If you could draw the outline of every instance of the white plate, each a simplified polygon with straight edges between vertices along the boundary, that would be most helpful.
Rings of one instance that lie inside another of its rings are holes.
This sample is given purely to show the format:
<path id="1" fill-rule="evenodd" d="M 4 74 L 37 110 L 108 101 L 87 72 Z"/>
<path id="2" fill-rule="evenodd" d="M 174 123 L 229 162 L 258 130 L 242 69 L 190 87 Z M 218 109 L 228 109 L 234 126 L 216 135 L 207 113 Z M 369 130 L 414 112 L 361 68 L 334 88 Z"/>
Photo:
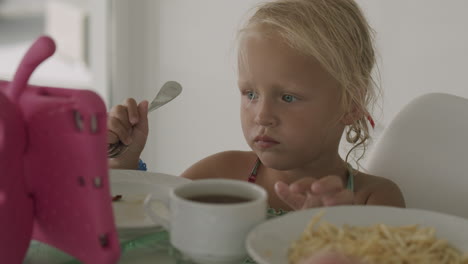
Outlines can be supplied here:
<path id="1" fill-rule="evenodd" d="M 170 190 L 176 186 L 191 181 L 188 179 L 166 174 L 149 172 L 134 170 L 109 170 L 111 193 L 113 196 L 118 195 L 122 195 L 122 199 L 112 203 L 113 207 L 116 224 L 117 229 L 132 229 L 153 228 L 158 225 L 154 223 L 145 215 L 143 207 L 143 199 L 150 193 L 163 191 L 168 194 Z"/>
<path id="2" fill-rule="evenodd" d="M 443 214 L 429 211 L 414 209 L 406 209 L 378 206 L 337 206 L 335 207 L 309 209 L 292 213 L 264 222 L 253 229 L 249 234 L 246 242 L 248 251 L 251 257 L 260 264 L 281 264 L 288 263 L 287 255 L 287 251 L 290 245 L 294 240 L 298 239 L 314 215 L 324 209 L 325 213 L 322 219 L 338 226 L 345 224 L 359 226 L 366 226 L 379 223 L 396 226 L 418 224 L 422 226 L 428 226 L 436 228 L 436 235 L 440 238 L 448 240 L 453 245 L 464 252 L 468 252 L 468 219 Z"/>

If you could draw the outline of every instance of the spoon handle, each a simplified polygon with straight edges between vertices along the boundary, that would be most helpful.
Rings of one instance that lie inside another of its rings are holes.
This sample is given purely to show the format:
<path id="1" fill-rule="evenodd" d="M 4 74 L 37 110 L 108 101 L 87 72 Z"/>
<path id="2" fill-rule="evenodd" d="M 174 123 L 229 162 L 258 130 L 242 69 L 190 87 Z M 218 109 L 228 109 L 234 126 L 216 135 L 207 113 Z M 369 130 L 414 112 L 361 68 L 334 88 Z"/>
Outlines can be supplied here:
<path id="1" fill-rule="evenodd" d="M 108 144 L 108 154 L 107 152 L 108 158 L 115 158 L 126 151 L 128 147 L 128 146 L 124 144 L 120 141 L 118 141 L 118 142 L 110 144 Z"/>
<path id="2" fill-rule="evenodd" d="M 164 104 L 160 104 L 156 103 L 152 102 L 154 103 L 151 103 L 148 109 L 148 113 L 149 113 L 157 109 L 165 104 L 164 102 Z"/>
<path id="3" fill-rule="evenodd" d="M 150 106 L 148 108 L 148 113 L 149 113 L 155 110 L 168 103 L 168 100 L 167 102 L 159 103 L 154 103 L 154 102 L 150 104 Z"/>

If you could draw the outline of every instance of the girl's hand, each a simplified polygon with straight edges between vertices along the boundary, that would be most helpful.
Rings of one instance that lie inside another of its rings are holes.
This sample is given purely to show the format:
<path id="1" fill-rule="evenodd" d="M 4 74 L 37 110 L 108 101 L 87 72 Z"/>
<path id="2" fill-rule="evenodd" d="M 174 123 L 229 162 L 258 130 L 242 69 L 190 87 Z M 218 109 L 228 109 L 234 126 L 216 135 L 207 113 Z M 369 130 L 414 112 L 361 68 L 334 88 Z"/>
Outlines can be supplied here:
<path id="1" fill-rule="evenodd" d="M 116 143 L 120 141 L 129 147 L 125 151 L 115 158 L 109 158 L 109 165 L 111 168 L 126 169 L 138 169 L 138 161 L 146 143 L 148 132 L 148 101 L 143 101 L 138 104 L 136 102 L 133 98 L 129 98 L 121 105 L 117 105 L 113 107 L 108 114 L 108 119 L 107 123 L 108 129 L 108 144 Z"/>
<path id="2" fill-rule="evenodd" d="M 275 183 L 275 191 L 279 198 L 287 204 L 294 210 L 298 210 L 317 207 L 350 204 L 354 204 L 354 196 L 353 192 L 345 188 L 342 181 L 338 176 L 330 175 L 318 180 L 314 178 L 303 178 L 290 184 L 289 186 L 283 182 L 279 181 Z"/>

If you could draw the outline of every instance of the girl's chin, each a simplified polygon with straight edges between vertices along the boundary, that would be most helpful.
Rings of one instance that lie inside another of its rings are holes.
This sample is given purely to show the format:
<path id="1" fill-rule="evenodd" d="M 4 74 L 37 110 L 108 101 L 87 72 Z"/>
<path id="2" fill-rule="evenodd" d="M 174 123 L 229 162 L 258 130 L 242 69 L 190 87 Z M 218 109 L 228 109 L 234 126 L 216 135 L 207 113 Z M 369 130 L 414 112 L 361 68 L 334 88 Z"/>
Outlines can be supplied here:
<path id="1" fill-rule="evenodd" d="M 293 163 L 290 160 L 288 156 L 284 155 L 282 155 L 272 152 L 255 151 L 261 162 L 264 166 L 269 168 L 282 171 L 287 170 L 288 170 L 294 167 Z"/>

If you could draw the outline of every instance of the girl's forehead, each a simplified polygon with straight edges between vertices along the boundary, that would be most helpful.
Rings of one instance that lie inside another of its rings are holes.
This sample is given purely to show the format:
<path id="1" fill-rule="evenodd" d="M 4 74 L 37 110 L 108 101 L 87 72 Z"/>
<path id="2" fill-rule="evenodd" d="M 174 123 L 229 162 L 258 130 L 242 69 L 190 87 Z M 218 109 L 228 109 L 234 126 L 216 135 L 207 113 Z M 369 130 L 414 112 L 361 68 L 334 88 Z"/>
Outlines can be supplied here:
<path id="1" fill-rule="evenodd" d="M 261 57 L 263 63 L 270 63 L 274 60 L 282 60 L 285 62 L 293 62 L 303 64 L 311 64 L 315 65 L 319 64 L 317 59 L 306 51 L 298 48 L 290 41 L 277 32 L 272 30 L 267 31 L 263 30 L 251 30 L 244 33 L 243 34 L 239 42 L 238 51 L 238 58 L 239 66 L 244 66 L 252 61 L 251 60 Z"/>
<path id="2" fill-rule="evenodd" d="M 270 37 L 266 38 L 259 36 L 246 38 L 238 53 L 238 64 L 239 70 L 248 71 L 250 67 L 257 67 L 288 71 L 294 72 L 299 71 L 307 71 L 311 74 L 318 71 L 320 75 L 325 71 L 321 64 L 314 57 L 306 55 L 293 48 L 280 37 Z"/>
<path id="3" fill-rule="evenodd" d="M 254 44 L 260 44 L 273 43 L 277 45 L 283 45 L 287 46 L 287 41 L 277 32 L 273 30 L 269 29 L 264 29 L 256 27 L 257 28 L 252 28 L 243 32 L 240 38 L 239 45 L 239 49 L 245 49 Z"/>
<path id="4" fill-rule="evenodd" d="M 244 70 L 248 67 L 258 65 L 269 64 L 273 63 L 280 64 L 290 64 L 299 62 L 304 63 L 306 59 L 286 44 L 286 42 L 279 37 L 270 36 L 266 36 L 258 34 L 254 34 L 245 37 L 239 48 L 238 58 L 239 68 Z"/>
<path id="5" fill-rule="evenodd" d="M 239 51 L 238 64 L 238 80 L 240 86 L 258 84 L 256 85 L 276 86 L 274 85 L 293 87 L 314 87 L 316 86 L 337 88 L 339 86 L 337 82 L 315 58 L 303 54 L 291 47 L 279 36 L 275 37 L 271 35 L 266 37 L 260 34 L 246 36 L 242 49 Z"/>

